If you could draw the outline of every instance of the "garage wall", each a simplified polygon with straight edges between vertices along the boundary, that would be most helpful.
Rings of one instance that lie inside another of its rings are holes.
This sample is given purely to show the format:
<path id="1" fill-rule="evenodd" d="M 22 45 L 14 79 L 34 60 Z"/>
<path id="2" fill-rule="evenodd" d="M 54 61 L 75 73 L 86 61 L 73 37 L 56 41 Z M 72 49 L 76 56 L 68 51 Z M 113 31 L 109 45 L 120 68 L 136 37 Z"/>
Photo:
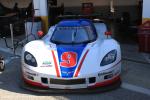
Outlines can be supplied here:
<path id="1" fill-rule="evenodd" d="M 64 3 L 65 7 L 82 6 L 81 5 L 81 3 L 86 2 L 94 2 L 92 3 L 96 6 L 108 6 L 109 5 L 111 0 L 58 0 L 58 5 L 61 5 L 59 4 Z M 117 6 L 126 6 L 133 5 L 137 5 L 137 2 L 140 0 L 114 0 L 114 4 Z"/>
<path id="2" fill-rule="evenodd" d="M 32 0 L 0 0 L 0 4 L 1 3 L 5 6 L 9 8 L 13 8 L 16 1 L 18 3 L 18 7 L 21 8 L 25 8 L 30 4 L 28 3 L 32 2 Z"/>

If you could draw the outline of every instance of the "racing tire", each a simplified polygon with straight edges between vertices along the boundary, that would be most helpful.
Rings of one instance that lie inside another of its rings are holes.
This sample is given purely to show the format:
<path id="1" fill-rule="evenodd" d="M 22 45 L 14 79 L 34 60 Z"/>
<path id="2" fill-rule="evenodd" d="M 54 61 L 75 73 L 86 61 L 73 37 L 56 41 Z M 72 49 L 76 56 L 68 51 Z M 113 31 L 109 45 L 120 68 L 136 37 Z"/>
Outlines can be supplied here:
<path id="1" fill-rule="evenodd" d="M 0 56 L 0 71 L 4 71 L 5 67 L 4 61 L 3 57 Z"/>

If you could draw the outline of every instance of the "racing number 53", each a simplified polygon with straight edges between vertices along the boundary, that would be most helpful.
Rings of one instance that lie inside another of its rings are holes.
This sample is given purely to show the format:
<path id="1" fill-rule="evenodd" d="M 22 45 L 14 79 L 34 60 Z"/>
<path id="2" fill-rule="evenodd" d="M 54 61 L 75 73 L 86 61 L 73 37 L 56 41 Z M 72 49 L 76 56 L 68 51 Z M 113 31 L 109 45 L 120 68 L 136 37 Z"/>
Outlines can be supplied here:
<path id="1" fill-rule="evenodd" d="M 60 62 L 60 66 L 69 68 L 74 67 L 77 63 L 77 53 L 73 52 L 64 52 L 63 54 L 62 52 L 61 59 L 62 62 Z"/>

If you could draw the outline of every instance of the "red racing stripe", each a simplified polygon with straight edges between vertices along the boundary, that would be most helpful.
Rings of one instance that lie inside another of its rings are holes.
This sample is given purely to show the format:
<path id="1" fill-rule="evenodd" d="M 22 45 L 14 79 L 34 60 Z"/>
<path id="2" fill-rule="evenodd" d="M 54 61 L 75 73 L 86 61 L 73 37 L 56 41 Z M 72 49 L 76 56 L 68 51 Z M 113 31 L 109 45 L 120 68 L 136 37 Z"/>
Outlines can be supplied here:
<path id="1" fill-rule="evenodd" d="M 81 60 L 81 61 L 78 68 L 77 69 L 77 70 L 74 77 L 78 77 L 78 75 L 82 66 L 83 62 L 84 61 L 86 56 L 89 51 L 90 50 L 87 50 L 82 59 Z"/>
<path id="2" fill-rule="evenodd" d="M 56 58 L 53 50 L 52 49 L 52 54 L 55 66 L 57 77 L 60 77 L 60 75 L 58 67 Z"/>

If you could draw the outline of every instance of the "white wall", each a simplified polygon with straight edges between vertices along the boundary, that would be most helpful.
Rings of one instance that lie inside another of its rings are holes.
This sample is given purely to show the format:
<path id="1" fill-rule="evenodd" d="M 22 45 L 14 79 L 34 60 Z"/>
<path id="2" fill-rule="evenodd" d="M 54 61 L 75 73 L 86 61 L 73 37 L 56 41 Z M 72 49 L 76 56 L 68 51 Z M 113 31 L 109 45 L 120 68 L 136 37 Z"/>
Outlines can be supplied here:
<path id="1" fill-rule="evenodd" d="M 143 0 L 143 18 L 150 18 L 150 0 Z"/>
<path id="2" fill-rule="evenodd" d="M 33 0 L 34 8 L 35 10 L 36 8 L 35 12 L 35 16 L 47 16 L 48 15 L 47 10 L 47 0 Z"/>
<path id="3" fill-rule="evenodd" d="M 0 0 L 0 4 L 1 3 L 5 6 L 9 8 L 13 8 L 13 7 L 16 1 L 18 4 L 19 9 L 20 8 L 24 8 L 27 7 L 32 0 Z"/>
<path id="4" fill-rule="evenodd" d="M 114 4 L 118 6 L 124 6 L 137 5 L 139 0 L 114 0 Z"/>

